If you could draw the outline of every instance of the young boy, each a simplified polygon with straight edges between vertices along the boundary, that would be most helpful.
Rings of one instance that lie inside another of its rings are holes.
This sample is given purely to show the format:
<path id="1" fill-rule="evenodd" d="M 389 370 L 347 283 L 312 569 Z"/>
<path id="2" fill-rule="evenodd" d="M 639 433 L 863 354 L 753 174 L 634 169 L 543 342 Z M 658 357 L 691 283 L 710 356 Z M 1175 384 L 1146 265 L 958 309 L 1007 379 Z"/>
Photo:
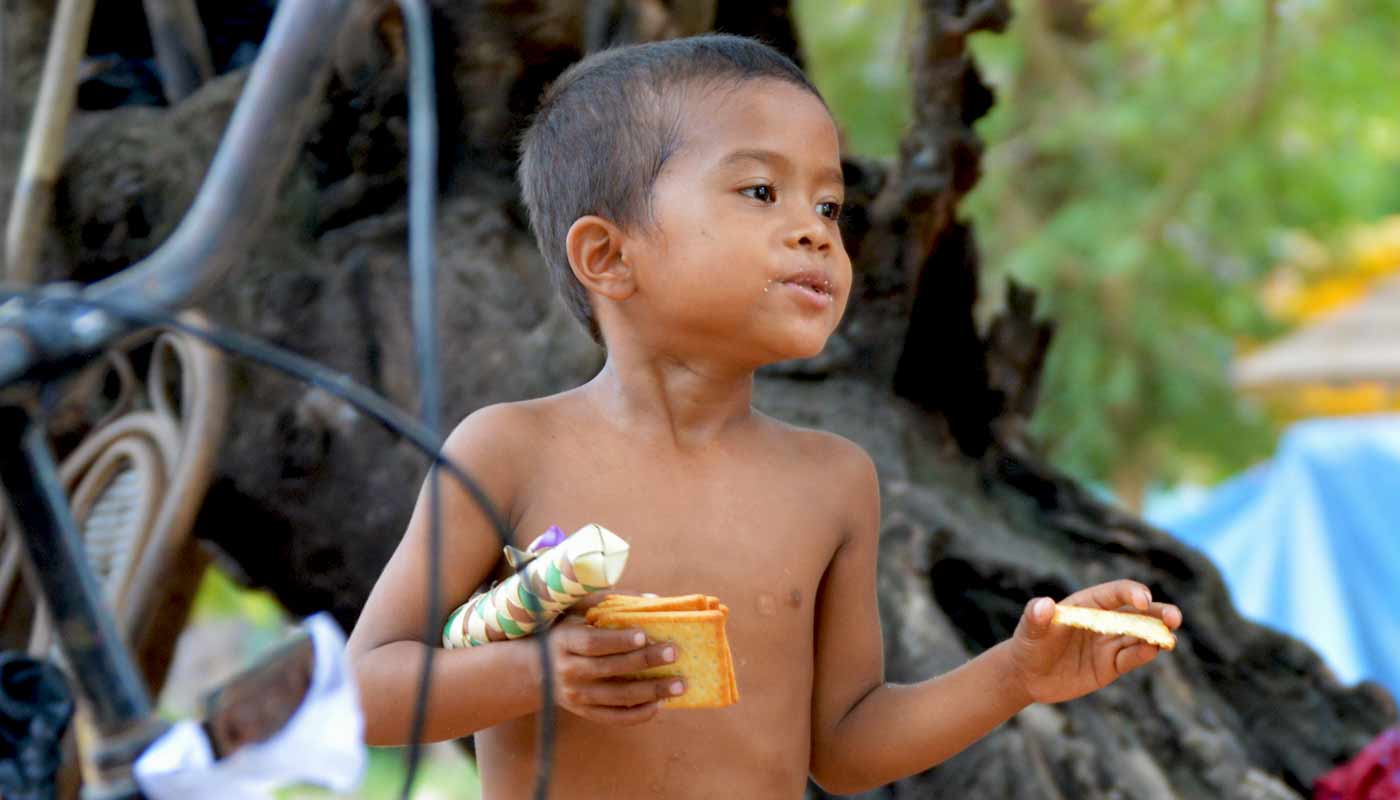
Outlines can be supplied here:
<path id="1" fill-rule="evenodd" d="M 524 141 L 520 178 L 539 244 L 570 308 L 606 347 L 607 361 L 594 380 L 560 395 L 480 409 L 459 424 L 445 443 L 445 453 L 473 472 L 510 521 L 518 548 L 553 524 L 569 531 L 597 521 L 630 542 L 626 591 L 719 596 L 731 609 L 727 629 L 742 701 L 725 709 L 657 712 L 659 699 L 684 691 L 683 682 L 609 680 L 676 657 L 671 643 L 644 644 L 640 631 L 596 629 L 571 613 L 548 632 L 553 675 L 541 675 L 535 641 L 525 639 L 441 652 L 435 660 L 425 737 L 436 741 L 474 733 L 485 798 L 527 798 L 534 784 L 536 732 L 542 681 L 552 679 L 558 706 L 553 787 L 560 798 L 800 798 L 809 774 L 831 793 L 855 793 L 925 769 L 956 753 L 1032 702 L 1056 702 L 1083 695 L 1152 660 L 1156 647 L 1051 625 L 1051 599 L 1031 600 L 1013 637 L 945 675 L 914 685 L 885 684 L 876 591 L 879 496 L 874 466 L 860 447 L 836 436 L 786 425 L 751 408 L 754 371 L 765 364 L 818 354 L 842 316 L 853 276 L 838 228 L 843 188 L 837 129 L 817 91 L 790 60 L 751 39 L 714 35 L 606 51 L 576 64 L 553 85 Z M 401 744 L 407 739 L 423 647 L 428 525 L 427 496 L 422 494 L 405 535 L 374 590 L 350 639 L 370 744 Z M 502 572 L 501 544 L 468 496 L 444 479 L 443 614 Z M 1180 610 L 1152 601 L 1145 585 L 1122 580 L 1081 591 L 1061 602 L 1112 609 L 1129 607 L 1179 626 Z"/>

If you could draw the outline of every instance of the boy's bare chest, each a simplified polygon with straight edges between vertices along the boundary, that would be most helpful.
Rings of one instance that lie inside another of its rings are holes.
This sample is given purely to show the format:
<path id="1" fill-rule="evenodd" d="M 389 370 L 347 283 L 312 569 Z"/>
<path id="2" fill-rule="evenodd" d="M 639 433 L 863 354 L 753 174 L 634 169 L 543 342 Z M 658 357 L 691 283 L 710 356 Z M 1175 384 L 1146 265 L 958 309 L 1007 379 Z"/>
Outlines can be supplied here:
<path id="1" fill-rule="evenodd" d="M 702 593 L 720 597 L 731 609 L 731 618 L 745 628 L 743 620 L 782 622 L 810 619 L 817 587 L 843 532 L 836 493 L 820 485 L 820 475 L 806 464 L 738 463 L 727 469 L 688 469 L 665 465 L 648 469 L 621 459 L 612 464 L 593 462 L 591 470 L 567 469 L 534 481 L 517 525 L 517 534 L 524 542 L 552 524 L 570 532 L 589 522 L 601 523 L 631 545 L 627 568 L 618 589 L 670 595 Z"/>
<path id="2" fill-rule="evenodd" d="M 560 768 L 575 785 L 595 787 L 608 775 L 623 776 L 641 786 L 667 787 L 635 796 L 678 796 L 681 785 L 696 796 L 716 796 L 720 786 L 782 786 L 782 790 L 750 792 L 751 796 L 792 796 L 805 783 L 815 615 L 823 576 L 844 533 L 841 488 L 825 485 L 820 463 L 748 457 L 731 459 L 723 468 L 706 465 L 693 469 L 601 452 L 597 454 L 564 452 L 533 479 L 526 501 L 517 511 L 516 536 L 524 542 L 553 523 L 570 532 L 589 522 L 601 523 L 630 543 L 630 556 L 619 590 L 670 595 L 701 593 L 717 596 L 731 609 L 726 626 L 741 702 L 720 710 L 666 713 L 639 728 L 608 728 L 563 716 L 559 730 Z M 533 719 L 479 740 L 489 748 L 528 747 L 535 734 Z M 586 750 L 591 754 L 573 774 L 567 753 Z M 622 796 L 600 788 L 580 796 Z M 726 764 L 724 772 L 700 770 L 705 764 Z"/>

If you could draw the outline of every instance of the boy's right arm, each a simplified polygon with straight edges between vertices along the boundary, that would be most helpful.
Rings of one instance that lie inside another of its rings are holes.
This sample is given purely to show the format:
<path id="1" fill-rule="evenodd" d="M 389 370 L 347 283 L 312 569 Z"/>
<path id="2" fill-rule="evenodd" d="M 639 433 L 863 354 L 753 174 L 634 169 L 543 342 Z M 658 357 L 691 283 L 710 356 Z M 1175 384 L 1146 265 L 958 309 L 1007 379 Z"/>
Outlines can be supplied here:
<path id="1" fill-rule="evenodd" d="M 431 523 L 428 484 L 425 480 L 405 534 L 374 587 L 348 642 L 347 651 L 355 673 L 364 714 L 366 742 L 375 746 L 407 743 L 426 647 L 440 647 L 440 626 L 445 617 L 493 574 L 501 560 L 501 541 L 491 524 L 462 486 L 445 472 L 438 471 L 442 529 L 440 614 L 427 636 L 428 541 Z M 453 739 L 539 710 L 543 696 L 538 643 L 534 637 L 436 653 L 422 741 Z M 614 682 L 607 678 L 667 662 L 665 645 L 637 645 L 639 631 L 594 629 L 575 617 L 561 620 L 548 635 L 557 705 L 582 717 L 615 724 L 635 724 L 655 716 L 659 698 L 669 695 L 670 683 L 664 681 Z M 461 423 L 444 444 L 444 454 L 474 477 L 508 520 L 532 470 L 534 420 L 529 410 L 495 405 L 476 412 Z"/>

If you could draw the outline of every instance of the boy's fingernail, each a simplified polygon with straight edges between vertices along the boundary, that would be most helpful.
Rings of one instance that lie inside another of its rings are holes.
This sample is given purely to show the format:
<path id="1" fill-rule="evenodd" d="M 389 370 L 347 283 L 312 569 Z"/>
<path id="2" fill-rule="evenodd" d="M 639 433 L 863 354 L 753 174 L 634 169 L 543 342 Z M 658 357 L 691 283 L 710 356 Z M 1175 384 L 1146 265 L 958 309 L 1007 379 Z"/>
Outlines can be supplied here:
<path id="1" fill-rule="evenodd" d="M 672 647 L 665 647 L 662 652 L 662 657 L 664 661 L 671 662 L 675 660 L 676 656 L 675 649 Z"/>
<path id="2" fill-rule="evenodd" d="M 633 640 L 634 644 L 639 647 L 644 645 L 646 640 L 645 638 L 645 634 L 641 632 L 634 633 Z"/>
<path id="3" fill-rule="evenodd" d="M 670 689 L 670 693 L 673 695 L 678 695 L 682 694 L 684 690 L 684 684 L 680 681 L 676 681 L 671 684 Z"/>

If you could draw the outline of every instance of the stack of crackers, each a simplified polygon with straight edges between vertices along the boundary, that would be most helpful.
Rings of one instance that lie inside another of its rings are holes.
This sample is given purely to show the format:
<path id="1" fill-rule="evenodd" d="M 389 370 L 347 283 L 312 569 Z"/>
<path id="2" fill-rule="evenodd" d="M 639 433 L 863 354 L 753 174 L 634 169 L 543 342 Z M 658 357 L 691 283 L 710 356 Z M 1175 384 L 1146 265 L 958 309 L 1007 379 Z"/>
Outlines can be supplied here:
<path id="1" fill-rule="evenodd" d="M 610 595 L 586 613 L 587 622 L 598 627 L 615 629 L 638 628 L 646 634 L 650 643 L 671 641 L 677 648 L 677 661 L 620 677 L 626 679 L 647 679 L 663 677 L 679 677 L 685 680 L 686 690 L 681 696 L 661 700 L 661 706 L 668 708 L 718 708 L 737 703 L 739 696 L 725 629 L 728 608 L 713 597 L 698 594 L 670 597 L 644 597 L 625 595 Z"/>

